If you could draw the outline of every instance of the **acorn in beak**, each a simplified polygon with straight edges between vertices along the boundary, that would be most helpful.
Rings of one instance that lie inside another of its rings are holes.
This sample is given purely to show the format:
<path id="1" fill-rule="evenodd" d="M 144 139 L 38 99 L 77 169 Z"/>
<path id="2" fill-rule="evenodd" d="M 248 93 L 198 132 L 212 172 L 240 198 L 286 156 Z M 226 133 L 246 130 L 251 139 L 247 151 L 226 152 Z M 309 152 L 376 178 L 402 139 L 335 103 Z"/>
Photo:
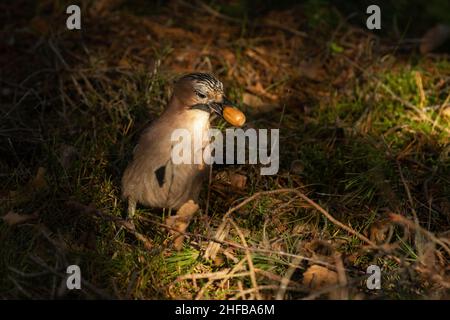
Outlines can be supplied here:
<path id="1" fill-rule="evenodd" d="M 244 114 L 237 108 L 234 105 L 231 101 L 224 97 L 221 103 L 214 102 L 209 105 L 211 110 L 223 118 L 229 123 L 234 126 L 239 127 L 243 126 L 245 124 L 246 118 Z"/>

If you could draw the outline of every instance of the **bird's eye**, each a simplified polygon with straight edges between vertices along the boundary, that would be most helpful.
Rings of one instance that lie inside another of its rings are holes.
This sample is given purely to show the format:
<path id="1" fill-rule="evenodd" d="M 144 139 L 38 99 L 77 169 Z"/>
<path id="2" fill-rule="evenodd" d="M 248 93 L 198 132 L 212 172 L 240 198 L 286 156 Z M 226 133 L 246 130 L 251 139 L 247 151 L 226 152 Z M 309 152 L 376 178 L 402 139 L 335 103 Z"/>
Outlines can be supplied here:
<path id="1" fill-rule="evenodd" d="M 204 94 L 200 92 L 196 92 L 197 96 L 202 99 L 205 99 L 206 98 L 206 94 L 205 96 Z"/>

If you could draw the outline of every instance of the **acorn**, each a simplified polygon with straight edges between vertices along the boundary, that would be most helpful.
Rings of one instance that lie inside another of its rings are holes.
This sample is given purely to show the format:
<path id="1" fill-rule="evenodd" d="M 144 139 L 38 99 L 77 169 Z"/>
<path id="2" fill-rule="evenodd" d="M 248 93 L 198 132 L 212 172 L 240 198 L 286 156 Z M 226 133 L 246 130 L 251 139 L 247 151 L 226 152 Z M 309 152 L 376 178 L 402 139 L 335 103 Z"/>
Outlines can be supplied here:
<path id="1" fill-rule="evenodd" d="M 230 106 L 225 106 L 223 109 L 223 115 L 224 119 L 232 125 L 238 127 L 239 127 L 243 126 L 246 120 L 246 118 L 244 114 L 238 109 L 234 107 Z"/>

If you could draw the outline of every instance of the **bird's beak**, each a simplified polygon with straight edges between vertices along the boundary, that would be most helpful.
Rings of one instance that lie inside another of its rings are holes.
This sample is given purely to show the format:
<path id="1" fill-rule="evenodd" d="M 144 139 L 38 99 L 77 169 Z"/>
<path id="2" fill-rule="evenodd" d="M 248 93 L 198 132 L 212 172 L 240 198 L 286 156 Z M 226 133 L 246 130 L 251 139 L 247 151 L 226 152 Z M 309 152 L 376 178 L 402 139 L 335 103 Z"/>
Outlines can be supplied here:
<path id="1" fill-rule="evenodd" d="M 210 103 L 209 104 L 210 110 L 218 115 L 223 118 L 223 110 L 224 104 L 222 103 L 216 102 L 212 102 Z"/>
<path id="2" fill-rule="evenodd" d="M 219 116 L 223 118 L 223 112 L 225 107 L 227 106 L 234 107 L 234 103 L 229 100 L 228 98 L 224 97 L 222 98 L 222 102 L 213 102 L 209 104 L 210 107 L 212 111 L 219 115 Z"/>

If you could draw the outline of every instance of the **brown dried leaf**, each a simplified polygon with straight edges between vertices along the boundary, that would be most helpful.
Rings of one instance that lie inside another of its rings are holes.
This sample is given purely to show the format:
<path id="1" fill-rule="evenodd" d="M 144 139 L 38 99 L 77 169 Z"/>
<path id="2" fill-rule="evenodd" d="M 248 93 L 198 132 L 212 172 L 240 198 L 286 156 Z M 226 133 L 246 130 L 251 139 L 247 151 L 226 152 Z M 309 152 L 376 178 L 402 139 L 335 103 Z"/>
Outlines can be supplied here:
<path id="1" fill-rule="evenodd" d="M 235 173 L 231 173 L 230 175 L 230 179 L 231 187 L 239 189 L 244 189 L 246 185 L 247 179 L 248 178 L 244 175 L 239 174 Z"/>
<path id="2" fill-rule="evenodd" d="M 250 49 L 246 49 L 245 52 L 245 54 L 261 64 L 266 70 L 271 70 L 273 67 L 273 65 L 272 65 L 257 52 L 254 50 Z"/>
<path id="3" fill-rule="evenodd" d="M 299 68 L 300 75 L 314 81 L 322 81 L 325 79 L 326 73 L 321 63 L 317 62 L 304 61 L 300 63 Z"/>
<path id="4" fill-rule="evenodd" d="M 165 26 L 155 22 L 148 20 L 143 20 L 142 22 L 144 26 L 150 29 L 158 38 L 163 39 L 167 38 L 170 39 L 176 39 L 186 41 L 195 41 L 199 39 L 194 33 L 182 28 Z"/>
<path id="5" fill-rule="evenodd" d="M 318 289 L 323 288 L 329 286 L 338 285 L 338 274 L 334 271 L 329 270 L 325 267 L 318 265 L 313 265 L 304 272 L 303 277 L 303 284 L 308 287 L 312 289 Z"/>
<path id="6" fill-rule="evenodd" d="M 174 236 L 173 245 L 176 250 L 182 250 L 183 243 L 185 236 L 177 232 L 178 231 L 182 233 L 185 232 L 194 214 L 198 211 L 199 207 L 194 201 L 190 200 L 182 205 L 175 216 L 171 216 L 166 219 L 166 224 L 176 230 L 171 230 L 170 233 Z"/>
<path id="7" fill-rule="evenodd" d="M 253 111 L 262 112 L 268 112 L 276 108 L 277 107 L 275 104 L 271 103 L 264 102 L 260 97 L 250 93 L 244 93 L 243 96 L 243 103 L 253 108 L 255 110 Z"/>
<path id="8" fill-rule="evenodd" d="M 267 92 L 260 82 L 256 82 L 256 84 L 250 85 L 247 86 L 247 90 L 252 93 L 259 96 L 262 96 L 270 100 L 275 101 L 278 99 L 278 96 L 274 94 Z"/>
<path id="9" fill-rule="evenodd" d="M 449 119 L 450 119 L 450 107 L 446 107 L 442 110 L 441 114 L 445 117 Z"/>
<path id="10" fill-rule="evenodd" d="M 420 52 L 423 54 L 428 53 L 433 51 L 439 47 L 447 41 L 450 37 L 450 26 L 442 24 L 439 24 L 432 28 L 427 31 L 421 40 L 420 48 Z"/>
<path id="11" fill-rule="evenodd" d="M 39 191 L 47 188 L 48 187 L 47 183 L 45 179 L 46 169 L 43 167 L 39 167 L 35 177 L 29 182 L 29 186 L 32 190 L 37 191 Z"/>
<path id="12" fill-rule="evenodd" d="M 373 223 L 370 229 L 369 235 L 369 239 L 378 244 L 380 244 L 386 241 L 388 235 L 392 227 L 392 226 L 391 222 L 387 219 L 385 220 L 378 221 L 374 223 Z"/>
<path id="13" fill-rule="evenodd" d="M 131 67 L 131 65 L 129 61 L 126 57 L 124 57 L 120 59 L 119 64 L 118 62 L 119 67 L 126 69 L 130 69 Z"/>
<path id="14" fill-rule="evenodd" d="M 24 223 L 28 221 L 36 219 L 39 217 L 37 212 L 35 212 L 31 214 L 19 214 L 15 212 L 11 211 L 9 211 L 6 215 L 2 216 L 3 221 L 9 225 L 9 226 L 13 226 L 15 225 Z"/>

